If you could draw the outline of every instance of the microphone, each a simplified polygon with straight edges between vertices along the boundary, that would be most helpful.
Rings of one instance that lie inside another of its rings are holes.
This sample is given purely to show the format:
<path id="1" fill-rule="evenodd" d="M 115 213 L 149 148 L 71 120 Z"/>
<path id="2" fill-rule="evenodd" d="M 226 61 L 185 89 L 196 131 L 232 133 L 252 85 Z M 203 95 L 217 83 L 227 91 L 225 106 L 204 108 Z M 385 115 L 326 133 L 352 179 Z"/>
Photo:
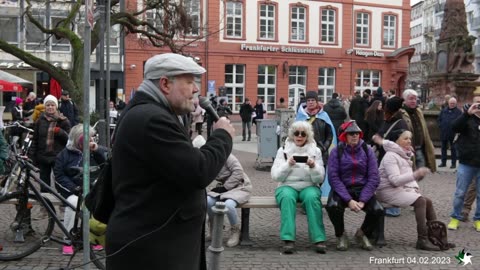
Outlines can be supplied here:
<path id="1" fill-rule="evenodd" d="M 219 120 L 219 117 L 216 111 L 213 107 L 212 104 L 208 98 L 202 96 L 200 97 L 199 98 L 199 103 L 200 107 L 207 111 L 208 114 L 212 117 L 213 117 L 214 121 L 215 122 Z"/>

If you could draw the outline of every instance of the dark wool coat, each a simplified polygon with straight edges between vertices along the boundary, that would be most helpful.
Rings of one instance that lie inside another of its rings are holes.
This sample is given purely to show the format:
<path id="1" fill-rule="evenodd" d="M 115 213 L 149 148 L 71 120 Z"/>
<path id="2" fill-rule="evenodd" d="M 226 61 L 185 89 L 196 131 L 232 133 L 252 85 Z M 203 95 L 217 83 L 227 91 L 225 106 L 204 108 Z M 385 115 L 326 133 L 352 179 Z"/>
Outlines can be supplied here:
<path id="1" fill-rule="evenodd" d="M 474 115 L 470 115 L 466 112 L 460 115 L 452 124 L 453 131 L 460 134 L 456 143 L 457 145 L 457 151 L 459 159 L 459 163 L 479 168 L 480 166 L 480 118 Z"/>
<path id="2" fill-rule="evenodd" d="M 204 146 L 199 149 L 193 147 L 188 134 L 168 104 L 155 102 L 148 94 L 138 91 L 128 105 L 120 121 L 113 148 L 112 160 L 113 178 L 113 190 L 115 206 L 107 227 L 106 242 L 106 253 L 110 255 L 122 249 L 119 253 L 107 258 L 107 270 L 145 270 L 158 269 L 167 270 L 176 269 L 181 270 L 206 269 L 204 234 L 204 226 L 206 214 L 206 188 L 215 178 L 226 161 L 232 150 L 232 138 L 224 129 L 214 130 Z"/>
<path id="3" fill-rule="evenodd" d="M 346 113 L 345 109 L 341 103 L 340 100 L 336 99 L 332 99 L 326 103 L 323 108 L 323 109 L 329 116 L 335 128 L 336 134 L 338 134 L 338 130 L 340 126 L 344 121 L 347 117 L 347 113 Z"/>
<path id="4" fill-rule="evenodd" d="M 361 97 L 357 96 L 358 97 L 353 98 L 350 104 L 349 111 L 349 115 L 352 120 L 355 120 L 362 131 L 367 131 L 367 123 L 365 119 L 365 113 L 368 108 L 368 101 L 365 99 Z"/>
<path id="5" fill-rule="evenodd" d="M 35 163 L 48 164 L 54 164 L 56 157 L 65 147 L 67 143 L 68 139 L 68 135 L 70 131 L 71 127 L 70 123 L 66 117 L 61 116 L 57 120 L 56 127 L 60 127 L 60 131 L 54 135 L 53 151 L 47 151 L 47 140 L 48 130 L 50 123 L 46 118 L 45 114 L 42 114 L 38 120 L 35 125 L 31 146 L 29 150 L 29 156 Z"/>
<path id="6" fill-rule="evenodd" d="M 439 116 L 437 120 L 440 128 L 440 132 L 441 138 L 442 141 L 453 140 L 455 136 L 455 134 L 452 129 L 452 125 L 453 121 L 459 117 L 462 113 L 462 111 L 456 107 L 452 109 L 451 109 L 447 106 L 446 108 L 442 109 Z"/>

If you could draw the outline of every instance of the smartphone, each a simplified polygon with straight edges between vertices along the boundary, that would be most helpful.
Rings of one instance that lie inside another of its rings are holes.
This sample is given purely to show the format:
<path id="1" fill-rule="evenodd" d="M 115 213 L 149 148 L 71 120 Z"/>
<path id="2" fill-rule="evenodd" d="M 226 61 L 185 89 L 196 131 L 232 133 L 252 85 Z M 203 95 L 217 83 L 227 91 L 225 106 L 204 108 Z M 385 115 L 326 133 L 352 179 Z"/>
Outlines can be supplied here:
<path id="1" fill-rule="evenodd" d="M 301 163 L 306 163 L 308 159 L 308 156 L 293 156 L 293 158 L 296 162 Z"/>

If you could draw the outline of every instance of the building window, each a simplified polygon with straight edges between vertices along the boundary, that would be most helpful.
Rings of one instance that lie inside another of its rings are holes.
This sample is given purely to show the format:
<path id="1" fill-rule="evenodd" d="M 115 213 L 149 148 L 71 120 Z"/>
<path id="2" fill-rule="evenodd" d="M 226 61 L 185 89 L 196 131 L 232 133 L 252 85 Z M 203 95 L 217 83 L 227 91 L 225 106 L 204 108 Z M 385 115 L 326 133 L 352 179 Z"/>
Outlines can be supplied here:
<path id="1" fill-rule="evenodd" d="M 146 22 L 153 26 L 157 31 L 162 32 L 164 27 L 163 22 L 163 9 L 150 9 L 152 10 L 147 10 L 145 14 L 146 18 L 145 17 Z M 156 34 L 155 30 L 150 27 L 146 26 L 145 30 L 150 34 Z"/>
<path id="2" fill-rule="evenodd" d="M 358 70 L 356 76 L 356 83 L 355 90 L 359 90 L 362 94 L 364 90 L 368 89 L 372 90 L 372 93 L 374 91 L 380 86 L 381 82 L 381 72 L 378 70 Z"/>
<path id="3" fill-rule="evenodd" d="M 110 36 L 110 53 L 113 54 L 119 54 L 120 50 L 120 43 L 121 31 L 120 26 L 121 25 L 117 24 L 111 27 Z"/>
<path id="4" fill-rule="evenodd" d="M 260 32 L 260 39 L 264 39 L 273 40 L 275 39 L 275 6 L 273 5 L 267 5 L 264 4 L 260 5 L 260 12 L 259 21 L 260 29 L 259 34 Z"/>
<path id="5" fill-rule="evenodd" d="M 242 31 L 243 7 L 243 3 L 239 2 L 233 2 L 231 1 L 226 3 L 226 37 L 233 38 L 242 38 Z"/>
<path id="6" fill-rule="evenodd" d="M 331 99 L 333 93 L 335 88 L 335 68 L 327 68 L 321 67 L 323 68 L 319 68 L 318 86 L 318 90 L 319 100 L 323 102 L 326 102 Z"/>
<path id="7" fill-rule="evenodd" d="M 386 47 L 390 47 L 394 48 L 395 46 L 396 25 L 396 16 L 392 15 L 384 15 L 383 18 L 383 46 Z"/>
<path id="8" fill-rule="evenodd" d="M 291 41 L 305 41 L 306 39 L 305 35 L 306 31 L 306 11 L 305 7 L 292 7 L 291 10 Z"/>
<path id="9" fill-rule="evenodd" d="M 233 111 L 238 112 L 242 103 L 244 102 L 245 92 L 245 65 L 237 64 L 236 65 L 230 64 L 226 64 L 225 67 L 225 86 L 226 94 L 233 110 Z"/>
<path id="10" fill-rule="evenodd" d="M 367 46 L 369 46 L 369 20 L 370 14 L 366 13 L 357 13 L 356 20 L 356 45 Z"/>
<path id="11" fill-rule="evenodd" d="M 188 15 L 191 22 L 189 31 L 184 34 L 187 36 L 199 36 L 200 34 L 200 0 L 185 0 L 185 10 Z"/>
<path id="12" fill-rule="evenodd" d="M 2 31 L 0 31 L 0 39 L 5 41 L 9 43 L 9 44 L 16 45 L 18 46 L 19 22 L 18 17 L 0 17 L 0 29 L 2 29 Z"/>
<path id="13" fill-rule="evenodd" d="M 265 108 L 269 111 L 273 111 L 275 108 L 276 81 L 276 66 L 258 65 L 258 77 L 257 94 L 257 98 L 263 98 Z"/>
<path id="14" fill-rule="evenodd" d="M 334 43 L 335 41 L 335 29 L 336 11 L 332 9 L 322 9 L 321 14 L 322 12 L 321 19 L 321 42 L 324 43 Z"/>
<path id="15" fill-rule="evenodd" d="M 44 33 L 31 22 L 26 18 L 26 30 L 25 28 L 26 34 L 26 50 L 35 51 L 44 51 L 46 48 L 46 41 L 47 41 L 45 33 Z M 33 16 L 42 26 L 46 26 L 46 18 L 45 14 L 39 14 L 39 12 L 34 10 L 33 12 Z"/>
<path id="16" fill-rule="evenodd" d="M 289 85 L 301 85 L 306 86 L 306 81 L 307 67 L 301 66 L 290 66 L 289 69 Z"/>
<path id="17" fill-rule="evenodd" d="M 57 39 L 54 34 L 53 36 L 52 34 L 51 43 L 51 51 L 65 52 L 69 52 L 70 50 L 70 41 L 65 38 Z M 51 28 L 55 27 L 65 19 L 66 19 L 66 16 L 52 16 L 50 18 L 50 22 Z M 72 25 L 71 28 L 74 28 L 74 25 Z"/>

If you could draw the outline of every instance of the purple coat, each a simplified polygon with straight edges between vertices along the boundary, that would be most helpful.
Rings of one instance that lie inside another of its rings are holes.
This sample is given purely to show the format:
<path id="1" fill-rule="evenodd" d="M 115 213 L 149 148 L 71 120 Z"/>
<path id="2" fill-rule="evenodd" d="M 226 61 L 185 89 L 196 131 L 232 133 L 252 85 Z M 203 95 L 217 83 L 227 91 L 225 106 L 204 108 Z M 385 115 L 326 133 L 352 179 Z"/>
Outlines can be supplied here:
<path id="1" fill-rule="evenodd" d="M 363 186 L 359 199 L 360 201 L 365 203 L 369 201 L 374 194 L 378 186 L 380 181 L 377 164 L 377 160 L 372 148 L 368 145 L 368 158 L 362 146 L 363 140 L 360 140 L 358 144 L 354 147 L 348 145 L 344 145 L 343 155 L 339 163 L 337 151 L 338 147 L 336 147 L 331 151 L 328 162 L 328 180 L 331 187 L 342 199 L 344 202 L 348 203 L 352 198 L 347 189 L 348 187 L 355 186 Z M 364 175 L 368 172 L 368 176 Z"/>

